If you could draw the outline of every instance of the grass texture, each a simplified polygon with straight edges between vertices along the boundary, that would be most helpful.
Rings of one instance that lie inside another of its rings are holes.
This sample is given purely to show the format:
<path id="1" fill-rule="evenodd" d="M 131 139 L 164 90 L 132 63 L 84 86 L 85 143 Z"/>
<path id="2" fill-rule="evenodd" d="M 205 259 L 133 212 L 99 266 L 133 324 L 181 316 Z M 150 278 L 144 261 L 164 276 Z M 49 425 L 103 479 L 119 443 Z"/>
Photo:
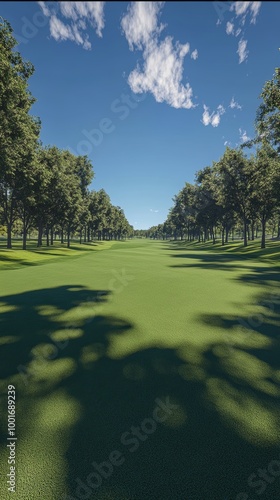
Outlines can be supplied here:
<path id="1" fill-rule="evenodd" d="M 0 462 L 2 471 L 0 497 L 24 500 L 94 500 L 253 500 L 257 498 L 277 500 L 280 489 L 280 424 L 279 413 L 280 379 L 280 343 L 279 242 L 269 242 L 267 249 L 261 252 L 254 241 L 244 250 L 239 243 L 230 243 L 225 249 L 218 245 L 134 239 L 135 240 L 76 246 L 69 250 L 59 247 L 26 251 L 0 249 L 0 279 L 1 443 Z M 7 384 L 16 386 L 16 459 L 17 485 L 15 494 L 8 494 L 6 482 L 7 464 Z M 161 415 L 161 422 L 155 419 L 154 414 Z"/>

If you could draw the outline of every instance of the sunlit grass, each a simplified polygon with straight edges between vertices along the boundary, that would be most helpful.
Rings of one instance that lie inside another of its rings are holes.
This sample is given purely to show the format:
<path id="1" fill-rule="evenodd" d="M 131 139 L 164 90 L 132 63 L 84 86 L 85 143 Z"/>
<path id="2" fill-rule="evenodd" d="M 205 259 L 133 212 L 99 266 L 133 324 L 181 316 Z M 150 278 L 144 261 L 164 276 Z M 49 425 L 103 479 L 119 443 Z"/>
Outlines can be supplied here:
<path id="1" fill-rule="evenodd" d="M 112 245 L 112 241 L 97 241 L 85 244 L 84 243 L 72 242 L 71 247 L 68 249 L 66 243 L 62 244 L 56 240 L 53 246 L 47 247 L 44 245 L 38 249 L 35 241 L 28 241 L 27 250 L 22 250 L 21 246 L 23 246 L 19 240 L 13 240 L 13 249 L 7 249 L 4 240 L 0 241 L 0 242 L 0 270 L 17 268 L 23 266 L 32 266 L 46 263 L 68 257 L 78 257 L 84 255 L 85 252 L 92 251 L 96 251 L 110 248 Z"/>

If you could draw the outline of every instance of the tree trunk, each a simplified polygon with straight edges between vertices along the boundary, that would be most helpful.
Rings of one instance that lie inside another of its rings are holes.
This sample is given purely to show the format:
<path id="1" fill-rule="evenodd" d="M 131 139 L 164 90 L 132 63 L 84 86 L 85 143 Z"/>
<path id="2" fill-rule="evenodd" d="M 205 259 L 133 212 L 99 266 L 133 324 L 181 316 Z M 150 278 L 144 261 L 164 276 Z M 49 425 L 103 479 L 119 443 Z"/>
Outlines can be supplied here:
<path id="1" fill-rule="evenodd" d="M 42 245 L 42 239 L 43 231 L 43 227 L 41 222 L 39 222 L 38 227 L 38 236 L 37 247 L 43 246 Z"/>
<path id="2" fill-rule="evenodd" d="M 53 227 L 51 227 L 50 234 L 50 244 L 53 245 L 54 243 L 54 232 Z"/>
<path id="3" fill-rule="evenodd" d="M 87 242 L 90 242 L 90 228 L 88 224 L 87 229 Z"/>
<path id="4" fill-rule="evenodd" d="M 254 233 L 255 225 L 256 224 L 252 223 L 251 230 L 252 237 L 251 238 L 253 242 L 255 238 L 254 237 Z"/>
<path id="5" fill-rule="evenodd" d="M 7 225 L 7 249 L 12 249 L 12 225 L 13 224 L 9 223 Z"/>
<path id="6" fill-rule="evenodd" d="M 86 243 L 87 235 L 87 229 L 85 224 L 84 229 L 84 243 Z"/>
<path id="7" fill-rule="evenodd" d="M 47 228 L 46 233 L 46 244 L 48 248 L 50 245 L 49 232 L 49 228 Z"/>
<path id="8" fill-rule="evenodd" d="M 262 235 L 261 244 L 261 248 L 265 248 L 265 240 L 266 224 L 266 220 L 264 219 L 262 219 Z"/>
<path id="9" fill-rule="evenodd" d="M 244 240 L 244 247 L 247 247 L 247 227 L 246 220 L 244 220 L 243 224 L 243 228 L 244 236 L 243 234 Z"/>
<path id="10" fill-rule="evenodd" d="M 61 244 L 64 244 L 64 228 L 62 228 L 61 231 Z"/>
<path id="11" fill-rule="evenodd" d="M 67 232 L 67 248 L 70 248 L 70 229 L 68 229 Z"/>
<path id="12" fill-rule="evenodd" d="M 29 218 L 27 217 L 26 219 L 26 214 L 24 210 L 23 217 L 23 221 L 22 219 L 23 225 L 23 236 L 22 249 L 25 250 L 26 250 L 27 246 L 27 235 L 29 226 L 28 221 Z"/>
<path id="13" fill-rule="evenodd" d="M 24 224 L 23 229 L 23 238 L 22 249 L 25 250 L 27 249 L 27 230 Z"/>
<path id="14" fill-rule="evenodd" d="M 225 231 L 225 243 L 228 243 L 229 234 L 230 230 L 228 227 L 229 226 L 226 226 Z"/>
<path id="15" fill-rule="evenodd" d="M 223 247 L 225 243 L 224 238 L 225 231 L 223 226 L 222 231 L 222 245 Z"/>
<path id="16" fill-rule="evenodd" d="M 80 231 L 80 244 L 82 244 L 82 228 Z"/>

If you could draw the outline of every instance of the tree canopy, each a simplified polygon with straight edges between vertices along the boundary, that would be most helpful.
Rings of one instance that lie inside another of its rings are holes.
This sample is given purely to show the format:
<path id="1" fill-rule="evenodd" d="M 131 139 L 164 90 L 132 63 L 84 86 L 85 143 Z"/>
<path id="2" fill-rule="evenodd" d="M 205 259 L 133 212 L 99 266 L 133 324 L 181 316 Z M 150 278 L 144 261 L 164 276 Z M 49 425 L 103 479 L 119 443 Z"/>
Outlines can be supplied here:
<path id="1" fill-rule="evenodd" d="M 40 129 L 40 120 L 29 113 L 35 100 L 28 89 L 28 80 L 34 72 L 34 67 L 30 62 L 24 61 L 20 53 L 15 50 L 17 43 L 13 35 L 13 31 L 8 21 L 0 21 L 0 219 L 2 231 L 6 229 L 8 248 L 12 248 L 12 234 L 15 227 L 20 231 L 23 241 L 23 249 L 27 249 L 27 235 L 37 229 L 38 239 L 38 247 L 42 245 L 45 236 L 47 245 L 53 244 L 54 239 L 58 234 L 63 244 L 65 236 L 69 248 L 72 235 L 77 235 L 82 240 L 89 241 L 94 237 L 101 239 L 123 238 L 133 234 L 133 228 L 129 224 L 122 209 L 112 205 L 109 196 L 103 189 L 98 192 L 90 191 L 90 186 L 94 176 L 92 163 L 87 156 L 76 156 L 55 146 L 43 146 L 39 139 Z"/>

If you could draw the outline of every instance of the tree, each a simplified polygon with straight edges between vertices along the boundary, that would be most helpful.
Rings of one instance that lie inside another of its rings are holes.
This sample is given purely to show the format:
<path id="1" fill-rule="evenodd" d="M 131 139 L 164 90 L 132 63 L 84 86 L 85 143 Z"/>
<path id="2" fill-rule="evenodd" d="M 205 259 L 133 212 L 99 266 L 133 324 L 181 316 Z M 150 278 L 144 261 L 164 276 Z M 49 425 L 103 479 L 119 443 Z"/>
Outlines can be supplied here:
<path id="1" fill-rule="evenodd" d="M 98 240 L 105 239 L 106 235 L 108 231 L 108 217 L 110 209 L 111 204 L 110 199 L 108 195 L 103 188 L 99 192 L 92 192 L 90 198 L 89 208 L 91 216 L 91 224 L 94 231 L 98 236 Z"/>
<path id="2" fill-rule="evenodd" d="M 260 95 L 263 101 L 257 110 L 256 127 L 259 139 L 261 141 L 264 137 L 280 153 L 280 68 L 276 68 L 272 80 L 266 82 Z"/>
<path id="3" fill-rule="evenodd" d="M 280 161 L 273 149 L 268 145 L 259 149 L 258 150 L 255 158 L 251 158 L 251 162 L 250 177 L 248 185 L 251 192 L 250 195 L 255 212 L 261 223 L 262 229 L 262 233 L 261 248 L 265 248 L 266 223 L 273 216 L 275 212 L 280 200 L 279 196 L 280 192 Z"/>
<path id="4" fill-rule="evenodd" d="M 197 187 L 196 202 L 197 214 L 196 219 L 199 227 L 202 227 L 204 231 L 204 242 L 207 239 L 209 230 L 211 232 L 214 245 L 215 243 L 215 228 L 219 220 L 222 224 L 224 221 L 223 217 L 226 211 L 221 205 L 218 205 L 215 194 L 216 182 L 214 174 L 214 169 L 211 167 L 206 167 L 198 172 L 197 171 L 196 178 Z M 224 226 L 223 224 L 222 235 L 222 245 L 224 242 Z M 200 238 L 200 231 L 199 236 Z"/>
<path id="5" fill-rule="evenodd" d="M 19 191 L 23 192 L 22 186 L 29 182 L 30 167 L 34 159 L 40 127 L 39 120 L 29 115 L 30 108 L 35 101 L 28 89 L 28 80 L 35 70 L 32 64 L 24 61 L 19 53 L 14 50 L 17 43 L 12 33 L 12 29 L 9 23 L 0 21 L 0 201 L 3 211 L 3 217 L 7 230 L 7 247 L 12 249 L 12 228 L 17 216 Z"/>
<path id="6" fill-rule="evenodd" d="M 217 202 L 227 210 L 234 209 L 242 220 L 243 226 L 243 230 L 244 246 L 247 246 L 247 226 L 250 220 L 249 217 L 251 210 L 251 204 L 249 184 L 250 177 L 249 170 L 250 165 L 248 160 L 244 155 L 242 151 L 233 149 L 227 147 L 223 156 L 216 165 L 217 169 L 217 173 L 220 177 L 220 182 L 217 186 Z"/>

